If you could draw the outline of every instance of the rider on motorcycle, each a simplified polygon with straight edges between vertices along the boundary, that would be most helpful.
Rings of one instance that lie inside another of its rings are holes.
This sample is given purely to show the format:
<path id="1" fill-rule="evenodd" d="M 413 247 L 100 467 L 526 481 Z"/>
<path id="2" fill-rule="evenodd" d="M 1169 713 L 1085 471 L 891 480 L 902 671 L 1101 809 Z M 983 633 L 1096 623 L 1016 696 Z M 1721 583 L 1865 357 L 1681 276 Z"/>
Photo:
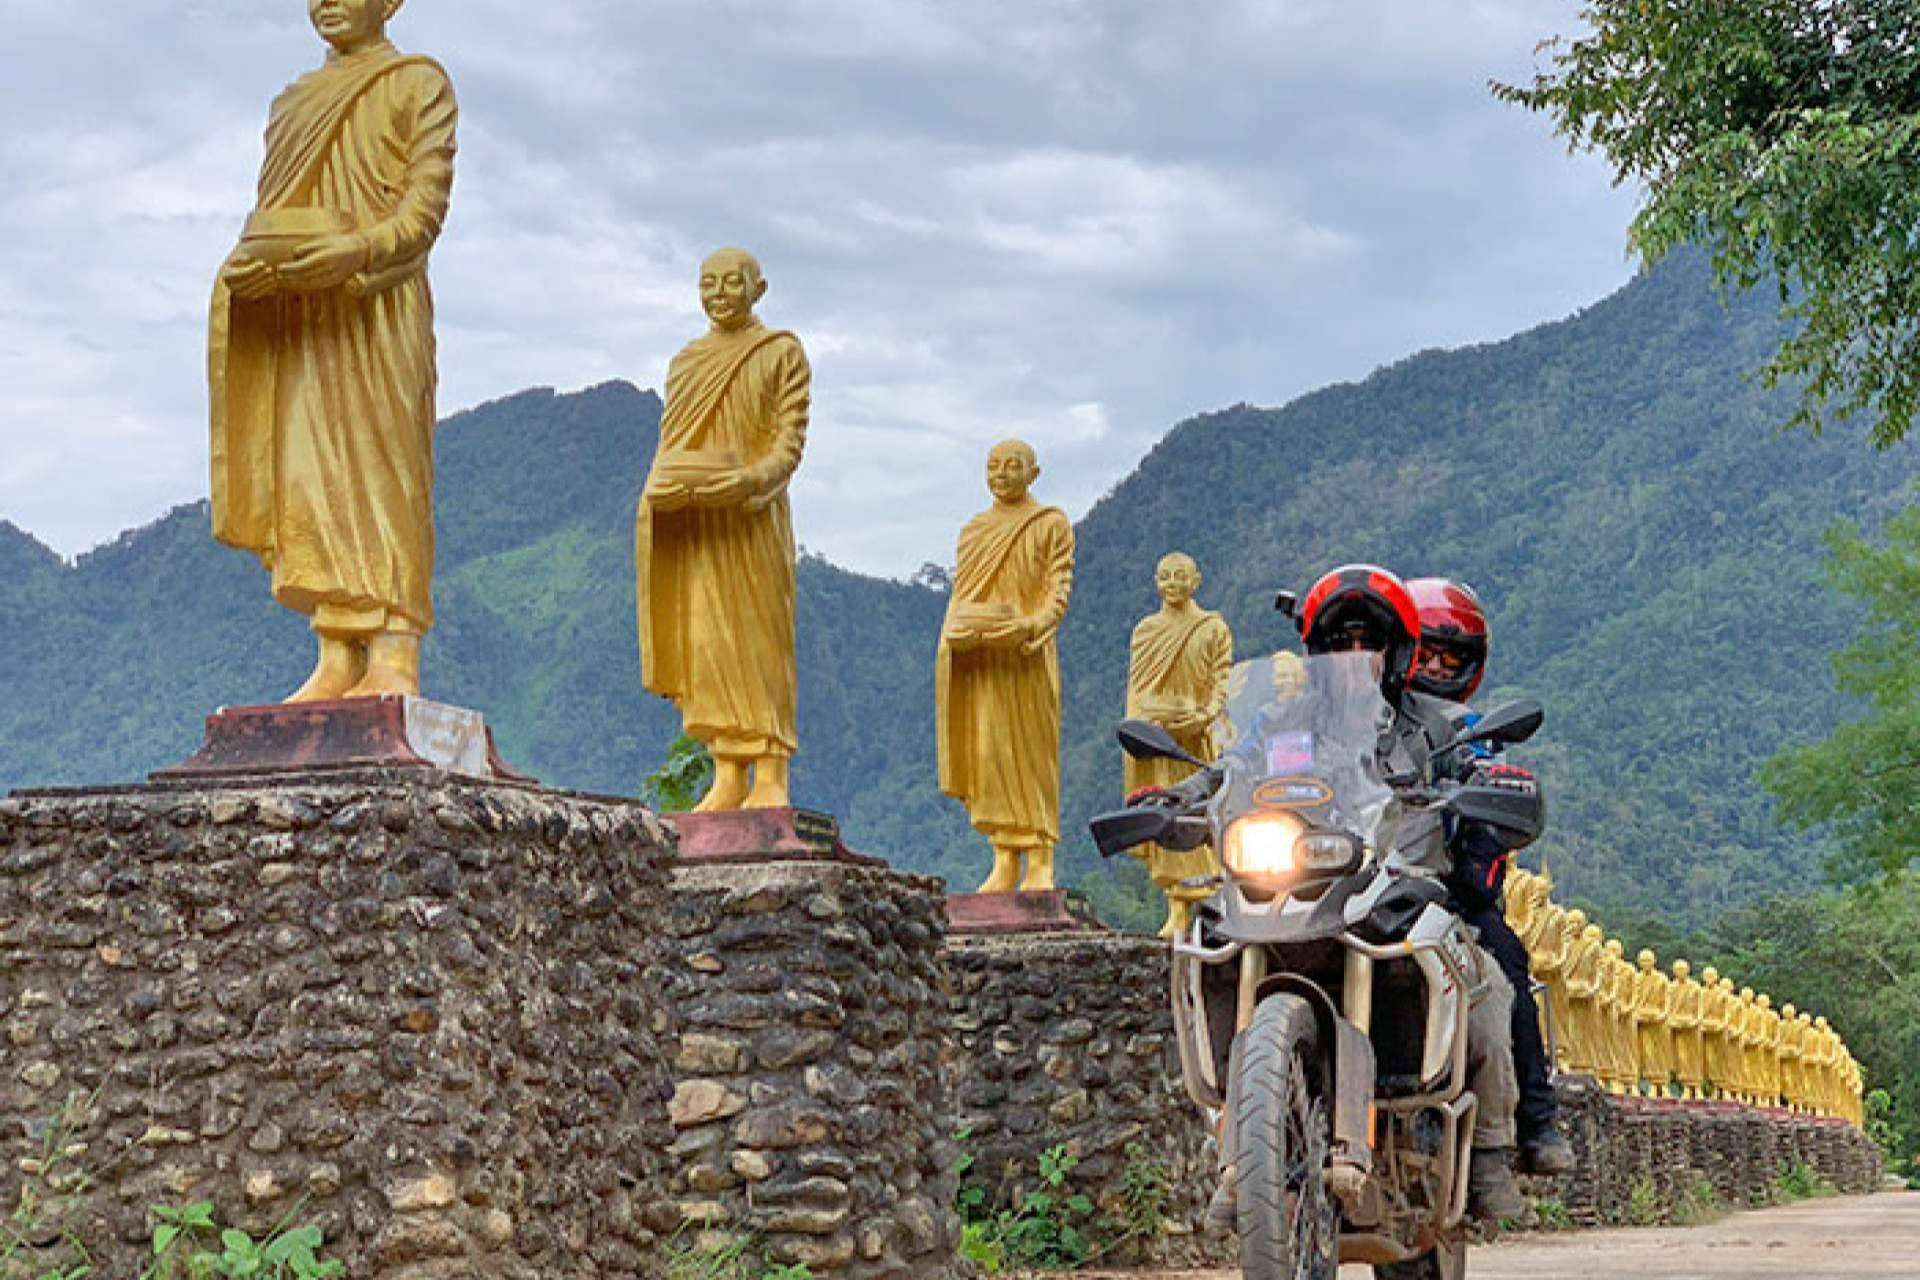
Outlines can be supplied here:
<path id="1" fill-rule="evenodd" d="M 1452 741 L 1458 719 L 1446 702 L 1416 691 L 1421 625 L 1417 602 L 1404 583 L 1385 569 L 1361 565 L 1343 567 L 1324 576 L 1310 589 L 1296 613 L 1308 654 L 1361 650 L 1376 655 L 1372 665 L 1382 694 L 1394 713 L 1381 738 L 1378 756 L 1383 775 L 1389 783 L 1408 785 L 1432 781 L 1433 751 Z M 1479 1101 L 1469 1186 L 1472 1211 L 1479 1217 L 1500 1219 L 1522 1217 L 1527 1207 L 1516 1186 L 1512 1165 L 1517 1095 L 1513 1056 L 1514 994 L 1510 979 L 1496 977 L 1470 1010 L 1468 1030 L 1472 1088 Z"/>
<path id="2" fill-rule="evenodd" d="M 1461 822 L 1449 841 L 1454 864 L 1446 882 L 1461 919 L 1478 933 L 1481 946 L 1496 958 L 1513 988 L 1512 1042 L 1520 1093 L 1516 1115 L 1521 1170 L 1537 1175 L 1565 1175 L 1574 1169 L 1573 1151 L 1556 1129 L 1557 1105 L 1533 993 L 1528 950 L 1511 928 L 1499 904 L 1511 854 L 1481 826 Z M 1419 650 L 1410 687 L 1417 693 L 1464 707 L 1481 683 L 1490 649 L 1490 629 L 1484 608 L 1470 586 L 1440 578 L 1421 578 L 1406 583 L 1419 611 Z M 1453 765 L 1463 780 L 1517 788 L 1536 786 L 1531 772 L 1498 761 L 1496 749 L 1478 742 Z"/>

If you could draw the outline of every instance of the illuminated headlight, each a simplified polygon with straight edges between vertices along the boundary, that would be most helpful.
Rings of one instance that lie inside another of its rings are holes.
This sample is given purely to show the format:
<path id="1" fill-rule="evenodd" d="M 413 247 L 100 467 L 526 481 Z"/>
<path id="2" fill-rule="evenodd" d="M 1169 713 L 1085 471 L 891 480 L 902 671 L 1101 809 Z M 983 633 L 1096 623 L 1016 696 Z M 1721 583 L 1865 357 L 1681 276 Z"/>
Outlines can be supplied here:
<path id="1" fill-rule="evenodd" d="M 1354 863 L 1360 851 L 1357 840 L 1349 833 L 1333 831 L 1308 831 L 1303 821 L 1291 813 L 1265 813 L 1239 818 L 1226 829 L 1223 859 L 1227 867 L 1237 874 L 1254 879 L 1277 879 L 1299 872 L 1345 871 Z"/>
<path id="2" fill-rule="evenodd" d="M 1229 825 L 1225 834 L 1223 858 L 1226 866 L 1237 874 L 1254 878 L 1275 878 L 1287 876 L 1296 870 L 1295 843 L 1305 832 L 1305 824 L 1291 813 L 1254 814 L 1240 818 Z"/>

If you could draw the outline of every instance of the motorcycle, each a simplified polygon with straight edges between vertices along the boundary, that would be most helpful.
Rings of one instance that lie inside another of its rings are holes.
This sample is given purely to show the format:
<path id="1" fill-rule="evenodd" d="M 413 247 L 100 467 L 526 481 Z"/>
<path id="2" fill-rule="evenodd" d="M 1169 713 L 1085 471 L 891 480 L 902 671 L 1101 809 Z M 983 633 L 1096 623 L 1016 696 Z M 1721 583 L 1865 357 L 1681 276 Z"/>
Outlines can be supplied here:
<path id="1" fill-rule="evenodd" d="M 1173 944 L 1172 998 L 1183 1081 L 1192 1100 L 1219 1121 L 1223 1176 L 1247 1280 L 1332 1280 L 1341 1262 L 1371 1263 L 1379 1280 L 1456 1280 L 1465 1275 L 1467 1188 L 1477 1099 L 1469 1087 L 1468 1020 L 1472 1000 L 1498 970 L 1446 903 L 1447 838 L 1453 822 L 1482 822 L 1514 849 L 1532 842 L 1545 824 L 1540 796 L 1460 780 L 1472 771 L 1453 766 L 1472 744 L 1524 742 L 1545 718 L 1532 702 L 1502 707 L 1474 724 L 1426 699 L 1424 717 L 1397 716 L 1382 696 L 1370 653 L 1309 655 L 1303 669 L 1263 659 L 1234 670 L 1219 740 L 1232 744 L 1216 762 L 1199 761 L 1150 721 L 1126 721 L 1117 736 L 1134 757 L 1182 760 L 1197 772 L 1179 785 L 1130 798 L 1128 807 L 1092 820 L 1094 840 L 1106 857 L 1149 842 L 1181 850 L 1212 843 L 1220 871 L 1186 886 L 1213 892 Z"/>

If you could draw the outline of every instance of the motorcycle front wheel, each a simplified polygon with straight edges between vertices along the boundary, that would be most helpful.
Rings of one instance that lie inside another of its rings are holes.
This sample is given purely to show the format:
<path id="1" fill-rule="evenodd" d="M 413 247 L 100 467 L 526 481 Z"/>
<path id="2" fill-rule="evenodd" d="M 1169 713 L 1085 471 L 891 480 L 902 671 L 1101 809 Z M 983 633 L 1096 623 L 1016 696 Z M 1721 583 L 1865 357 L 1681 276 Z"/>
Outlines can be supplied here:
<path id="1" fill-rule="evenodd" d="M 1334 1280 L 1338 1267 L 1337 1218 L 1324 1175 L 1330 1136 L 1325 1064 L 1318 1045 L 1319 1029 L 1309 1005 L 1297 995 L 1276 994 L 1261 1003 L 1237 1042 L 1229 1103 L 1234 1124 L 1233 1147 L 1235 1216 L 1244 1280 Z"/>

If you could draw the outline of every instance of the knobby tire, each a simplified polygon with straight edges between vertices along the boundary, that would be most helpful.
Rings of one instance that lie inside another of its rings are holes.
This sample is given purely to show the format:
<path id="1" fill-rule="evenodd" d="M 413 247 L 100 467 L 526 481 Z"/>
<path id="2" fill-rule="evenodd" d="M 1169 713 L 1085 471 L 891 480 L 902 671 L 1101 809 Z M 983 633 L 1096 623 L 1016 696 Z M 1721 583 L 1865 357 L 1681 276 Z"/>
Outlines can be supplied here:
<path id="1" fill-rule="evenodd" d="M 1337 1269 L 1337 1218 L 1325 1178 L 1330 1129 L 1325 1066 L 1320 1050 L 1318 1027 L 1311 1008 L 1301 997 L 1282 993 L 1261 1001 L 1237 1044 L 1230 1103 L 1234 1124 L 1234 1204 L 1244 1280 L 1335 1280 Z"/>

